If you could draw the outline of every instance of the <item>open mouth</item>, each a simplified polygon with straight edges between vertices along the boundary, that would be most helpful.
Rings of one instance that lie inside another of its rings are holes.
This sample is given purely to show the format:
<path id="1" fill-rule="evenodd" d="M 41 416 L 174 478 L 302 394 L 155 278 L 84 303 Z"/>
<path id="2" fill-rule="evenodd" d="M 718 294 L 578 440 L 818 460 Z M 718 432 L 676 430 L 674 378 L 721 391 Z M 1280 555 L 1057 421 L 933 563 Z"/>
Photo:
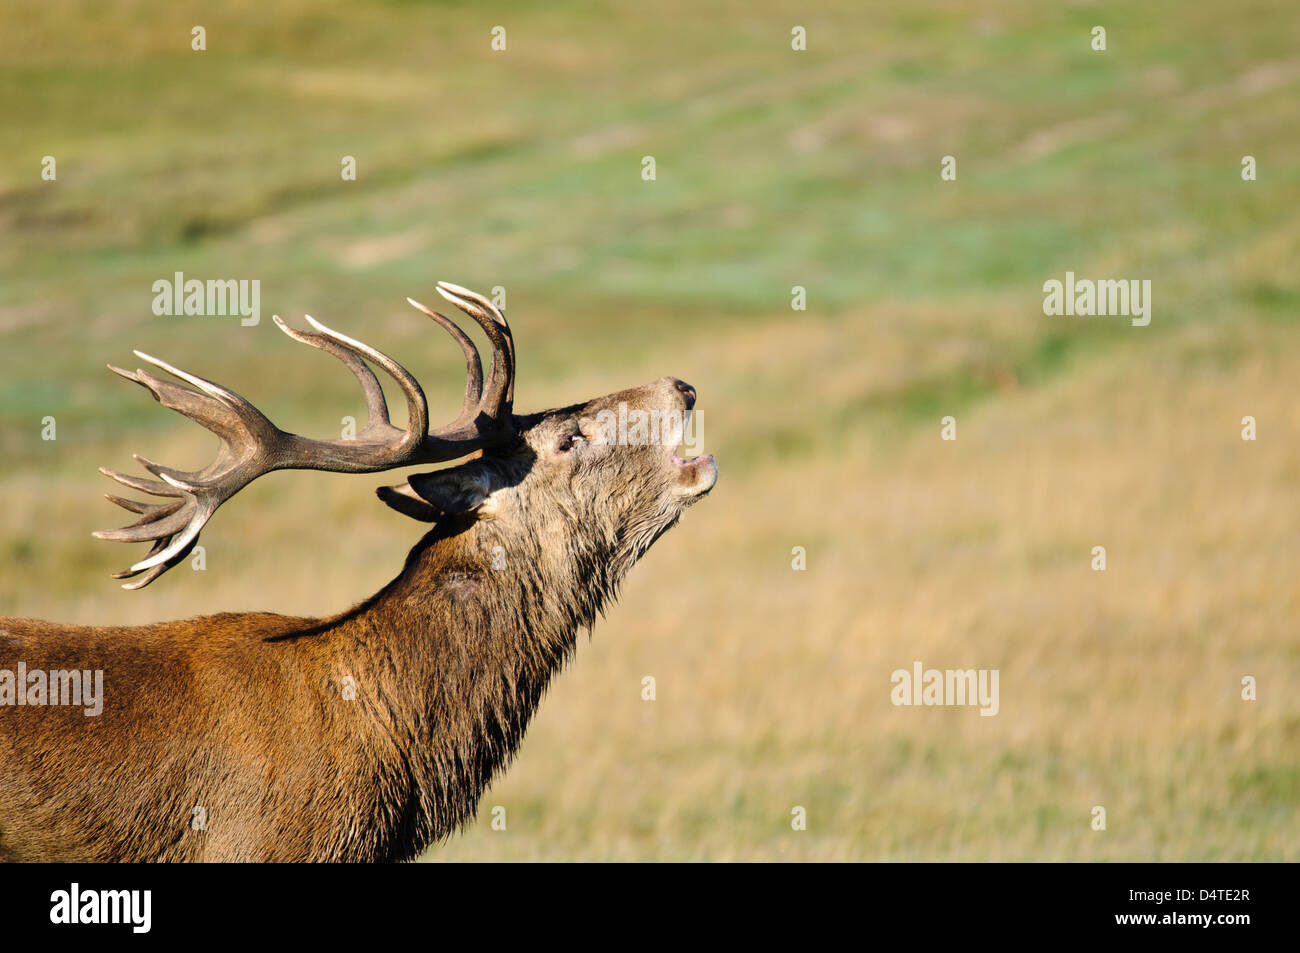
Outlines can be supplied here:
<path id="1" fill-rule="evenodd" d="M 694 503 L 708 493 L 716 483 L 718 475 L 717 466 L 712 453 L 684 459 L 675 452 L 672 456 L 672 461 L 678 472 L 681 487 L 680 492 L 686 504 Z"/>
<path id="2" fill-rule="evenodd" d="M 671 457 L 672 464 L 681 471 L 696 492 L 702 493 L 712 488 L 717 478 L 717 470 L 716 461 L 711 453 L 684 458 L 675 449 Z M 683 421 L 684 425 L 683 435 L 689 431 L 689 426 L 694 408 L 687 410 Z"/>
<path id="3" fill-rule="evenodd" d="M 711 453 L 689 458 L 682 458 L 675 451 L 672 456 L 672 461 L 674 465 L 680 468 L 690 468 L 697 467 L 705 463 L 716 464 Z"/>

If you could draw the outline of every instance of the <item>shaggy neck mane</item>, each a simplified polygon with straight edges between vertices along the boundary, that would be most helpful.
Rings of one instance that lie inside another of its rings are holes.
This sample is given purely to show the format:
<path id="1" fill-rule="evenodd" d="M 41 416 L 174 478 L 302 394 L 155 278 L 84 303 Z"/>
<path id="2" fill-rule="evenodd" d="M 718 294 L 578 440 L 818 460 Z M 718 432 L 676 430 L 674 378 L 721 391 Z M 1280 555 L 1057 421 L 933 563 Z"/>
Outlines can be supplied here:
<path id="1" fill-rule="evenodd" d="M 577 630 L 590 627 L 617 588 L 611 553 L 570 533 L 560 553 L 544 550 L 537 536 L 505 536 L 495 521 L 469 518 L 444 519 L 410 552 L 401 575 L 375 596 L 315 630 L 327 638 L 297 640 L 300 647 L 333 665 L 354 665 L 355 671 L 329 673 L 327 680 L 353 676 L 366 721 L 374 727 L 375 772 L 384 780 L 376 853 L 385 859 L 408 859 L 472 819 L 480 794 L 514 754 L 550 680 L 575 650 Z"/>

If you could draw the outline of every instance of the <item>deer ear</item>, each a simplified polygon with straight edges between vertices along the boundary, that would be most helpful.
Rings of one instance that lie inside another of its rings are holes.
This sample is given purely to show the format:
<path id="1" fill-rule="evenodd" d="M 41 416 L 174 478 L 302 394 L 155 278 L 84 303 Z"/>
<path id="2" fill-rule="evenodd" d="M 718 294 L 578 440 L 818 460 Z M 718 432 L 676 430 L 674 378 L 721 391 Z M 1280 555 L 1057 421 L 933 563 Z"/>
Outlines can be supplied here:
<path id="1" fill-rule="evenodd" d="M 435 522 L 444 516 L 473 513 L 481 520 L 495 515 L 496 501 L 491 495 L 487 473 L 471 465 L 463 465 L 429 473 L 410 475 L 405 485 L 379 487 L 377 491 L 379 498 L 392 508 L 415 519 L 427 522 Z"/>
<path id="2" fill-rule="evenodd" d="M 379 498 L 390 507 L 414 519 L 425 522 L 435 522 L 442 516 L 443 512 L 418 496 L 408 483 L 396 486 L 380 486 L 376 491 Z"/>
<path id="3" fill-rule="evenodd" d="M 452 515 L 474 512 L 482 519 L 491 516 L 495 509 L 486 474 L 474 466 L 461 466 L 429 473 L 411 475 L 408 479 L 408 485 L 416 496 L 441 514 Z"/>

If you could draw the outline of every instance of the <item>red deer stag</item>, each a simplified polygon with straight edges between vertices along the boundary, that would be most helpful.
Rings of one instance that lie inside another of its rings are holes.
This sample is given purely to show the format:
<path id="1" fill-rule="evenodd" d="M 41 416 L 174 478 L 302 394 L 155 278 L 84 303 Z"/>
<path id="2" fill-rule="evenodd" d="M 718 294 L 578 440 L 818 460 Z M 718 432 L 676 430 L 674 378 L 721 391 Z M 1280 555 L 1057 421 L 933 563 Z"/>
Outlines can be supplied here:
<path id="1" fill-rule="evenodd" d="M 503 315 L 487 298 L 442 282 L 438 291 L 477 322 L 491 339 L 492 363 L 485 384 L 476 346 L 454 322 L 411 301 L 455 338 L 467 360 L 464 408 L 451 424 L 430 432 L 426 399 L 416 380 L 389 356 L 311 320 L 311 332 L 276 323 L 291 338 L 336 356 L 358 378 L 370 418 L 353 440 L 315 440 L 282 431 L 236 393 L 136 351 L 140 358 L 191 386 L 112 367 L 221 438 L 219 456 L 203 470 L 186 473 L 137 457 L 156 480 L 103 471 L 121 484 L 161 499 L 150 503 L 108 497 L 142 518 L 130 527 L 96 534 L 110 540 L 153 543 L 150 554 L 117 577 L 138 578 L 124 588 L 146 586 L 188 555 L 213 512 L 252 480 L 277 468 L 363 473 L 472 457 L 453 467 L 409 476 L 405 484 L 377 491 L 387 505 L 434 526 L 409 554 L 401 574 L 378 594 L 332 618 L 295 618 L 269 613 L 232 613 L 139 627 L 86 627 L 0 617 L 0 859 L 56 861 L 392 861 L 409 859 L 469 821 L 486 786 L 514 753 L 548 683 L 637 559 L 714 485 L 718 471 L 710 454 L 684 461 L 675 453 L 681 429 L 660 441 L 633 439 L 628 415 L 683 422 L 695 402 L 694 389 L 673 377 L 565 408 L 528 415 L 513 414 L 514 343 Z M 381 368 L 399 384 L 409 408 L 405 429 L 392 425 L 379 381 L 367 361 Z M 75 676 L 101 672 L 100 713 L 77 705 Z"/>

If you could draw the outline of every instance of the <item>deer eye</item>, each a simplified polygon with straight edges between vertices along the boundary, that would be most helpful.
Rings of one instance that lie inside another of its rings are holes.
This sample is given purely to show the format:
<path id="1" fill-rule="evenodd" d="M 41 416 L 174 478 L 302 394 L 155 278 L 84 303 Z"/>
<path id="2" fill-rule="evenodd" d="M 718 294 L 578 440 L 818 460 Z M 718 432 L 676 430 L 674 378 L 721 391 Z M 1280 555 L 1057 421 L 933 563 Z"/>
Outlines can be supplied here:
<path id="1" fill-rule="evenodd" d="M 558 447 L 558 451 L 562 453 L 571 451 L 579 448 L 586 442 L 584 437 L 579 433 L 574 433 L 563 438 Z"/>

